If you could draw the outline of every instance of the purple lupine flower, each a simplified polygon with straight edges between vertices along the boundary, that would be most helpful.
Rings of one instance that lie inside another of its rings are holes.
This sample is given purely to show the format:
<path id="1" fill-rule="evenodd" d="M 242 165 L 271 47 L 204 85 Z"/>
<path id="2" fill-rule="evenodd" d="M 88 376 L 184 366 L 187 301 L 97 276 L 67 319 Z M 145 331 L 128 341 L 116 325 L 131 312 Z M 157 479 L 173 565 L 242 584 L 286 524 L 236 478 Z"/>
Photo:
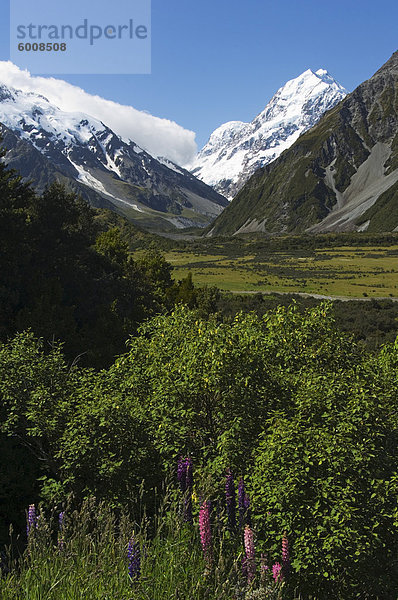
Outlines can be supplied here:
<path id="1" fill-rule="evenodd" d="M 64 523 L 64 518 L 65 514 L 64 511 L 61 511 L 59 514 L 58 522 L 59 524 L 59 530 L 61 531 L 63 529 Z"/>
<path id="2" fill-rule="evenodd" d="M 282 571 L 282 565 L 278 562 L 276 562 L 272 567 L 273 577 L 276 583 L 277 582 L 282 582 L 283 578 Z"/>
<path id="3" fill-rule="evenodd" d="M 141 573 L 141 556 L 140 547 L 138 542 L 133 535 L 129 541 L 127 554 L 128 558 L 128 570 L 129 576 L 131 581 L 138 581 L 140 577 Z"/>
<path id="4" fill-rule="evenodd" d="M 255 554 L 254 535 L 252 530 L 247 524 L 244 531 L 244 545 L 246 557 L 247 573 L 248 581 L 249 585 L 253 580 L 255 576 L 256 569 L 255 560 Z"/>
<path id="5" fill-rule="evenodd" d="M 232 473 L 228 468 L 226 479 L 226 488 L 225 486 L 226 494 L 226 503 L 227 509 L 228 525 L 230 529 L 234 529 L 236 526 L 236 511 L 235 488 L 234 481 Z"/>
<path id="6" fill-rule="evenodd" d="M 289 545 L 287 536 L 286 531 L 283 535 L 282 542 L 282 572 L 284 577 L 287 577 L 289 573 L 290 568 L 290 564 Z"/>
<path id="7" fill-rule="evenodd" d="M 65 514 L 63 510 L 59 513 L 58 522 L 59 529 L 58 538 L 58 546 L 59 550 L 63 550 L 64 548 L 64 537 L 63 533 L 64 525 L 64 518 Z"/>
<path id="8" fill-rule="evenodd" d="M 199 512 L 199 524 L 200 538 L 203 551 L 206 562 L 211 562 L 212 556 L 212 541 L 210 519 L 210 504 L 207 500 L 201 504 Z"/>
<path id="9" fill-rule="evenodd" d="M 31 532 L 37 528 L 38 522 L 35 505 L 31 504 L 30 506 L 29 504 L 27 523 L 27 536 L 28 538 L 31 533 Z"/>

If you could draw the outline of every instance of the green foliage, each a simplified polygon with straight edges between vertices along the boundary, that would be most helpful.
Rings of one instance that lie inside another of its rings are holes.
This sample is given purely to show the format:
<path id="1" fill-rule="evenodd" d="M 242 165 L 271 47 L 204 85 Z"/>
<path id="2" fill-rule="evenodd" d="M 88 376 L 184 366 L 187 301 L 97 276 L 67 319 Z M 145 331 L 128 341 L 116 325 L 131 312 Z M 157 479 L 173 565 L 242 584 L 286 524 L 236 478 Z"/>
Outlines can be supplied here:
<path id="1" fill-rule="evenodd" d="M 282 532 L 288 531 L 293 566 L 289 590 L 297 587 L 305 597 L 348 600 L 367 597 L 394 599 L 398 593 L 397 568 L 398 423 L 397 419 L 398 343 L 387 346 L 377 355 L 364 354 L 353 340 L 336 329 L 329 303 L 301 312 L 295 304 L 260 315 L 240 313 L 229 322 L 205 318 L 181 305 L 171 315 L 158 315 L 140 327 L 139 334 L 130 340 L 128 350 L 108 369 L 100 372 L 67 365 L 59 347 L 47 351 L 29 332 L 0 347 L 0 432 L 15 445 L 13 472 L 23 474 L 22 461 L 32 461 L 31 477 L 42 476 L 31 490 L 56 503 L 72 491 L 78 500 L 93 493 L 114 507 L 128 504 L 136 510 L 142 498 L 153 515 L 154 488 L 159 487 L 164 475 L 175 470 L 177 456 L 191 455 L 196 466 L 195 487 L 196 497 L 222 498 L 226 467 L 247 479 L 259 549 L 269 553 L 272 560 L 279 560 Z M 188 538 L 170 538 L 172 525 L 166 538 L 153 547 L 160 564 L 170 562 L 173 547 L 181 564 Z M 29 494 L 15 476 L 8 493 L 0 497 L 0 508 L 5 515 L 13 493 L 21 492 L 24 504 Z M 183 574 L 169 576 L 187 586 L 187 572 Z M 155 579 L 162 578 L 158 566 Z"/>
<path id="2" fill-rule="evenodd" d="M 121 231 L 115 227 L 99 234 L 95 242 L 95 248 L 98 253 L 106 257 L 118 265 L 122 265 L 128 262 L 128 245 L 121 235 Z"/>
<path id="3" fill-rule="evenodd" d="M 74 408 L 72 388 L 73 384 L 72 377 L 59 347 L 54 347 L 47 355 L 43 351 L 43 343 L 35 339 L 31 332 L 16 335 L 11 342 L 0 346 L 0 371 L 2 375 L 0 386 L 0 431 L 4 434 L 14 436 L 40 460 L 46 462 L 48 467 L 57 470 L 54 460 L 53 445 L 64 428 L 69 414 Z"/>
<path id="4" fill-rule="evenodd" d="M 377 360 L 370 360 L 364 365 L 347 367 L 328 374 L 313 371 L 311 366 L 286 407 L 270 419 L 257 449 L 253 453 L 254 465 L 251 480 L 254 504 L 258 510 L 257 525 L 266 544 L 287 531 L 293 547 L 294 582 L 303 594 L 344 599 L 369 597 L 396 598 L 398 582 L 397 573 L 397 539 L 398 527 L 396 498 L 398 493 L 397 456 L 398 429 L 395 411 L 391 411 L 396 393 L 381 373 Z"/>
<path id="5" fill-rule="evenodd" d="M 85 364 L 101 367 L 111 363 L 115 355 L 123 351 L 125 340 L 142 320 L 161 310 L 168 300 L 164 297 L 166 286 L 171 287 L 170 266 L 157 254 L 152 257 L 153 266 L 163 261 L 162 268 L 168 275 L 159 289 L 156 269 L 140 268 L 128 255 L 128 244 L 122 231 L 115 226 L 103 231 L 94 218 L 95 213 L 87 204 L 59 184 L 54 184 L 37 198 L 30 188 L 20 183 L 20 179 L 2 165 L 0 171 L 0 229 L 2 233 L 0 244 L 0 339 L 4 339 L 28 327 L 48 341 L 55 339 L 65 341 L 64 351 L 72 359 L 79 355 Z"/>
<path id="6" fill-rule="evenodd" d="M 232 325 L 223 325 L 212 319 L 208 321 L 199 318 L 182 306 L 174 311 L 170 316 L 160 316 L 140 328 L 141 337 L 131 339 L 129 353 L 118 360 L 113 369 L 119 376 L 124 395 L 138 394 L 142 407 L 148 414 L 149 430 L 167 465 L 171 466 L 179 453 L 190 452 L 202 460 L 215 461 L 218 469 L 231 465 L 242 468 L 251 442 L 261 430 L 261 418 L 267 414 L 270 407 L 276 400 L 275 386 L 268 366 L 261 361 L 263 336 L 259 320 L 253 315 L 239 315 Z"/>
<path id="7" fill-rule="evenodd" d="M 137 501 L 141 484 L 144 483 L 145 501 L 149 505 L 151 501 L 150 495 L 156 485 L 160 486 L 163 474 L 159 464 L 158 456 L 147 433 L 147 419 L 133 397 L 117 398 L 111 379 L 104 383 L 90 372 L 80 374 L 75 393 L 79 399 L 58 441 L 56 456 L 60 464 L 60 478 L 67 489 L 71 489 L 78 498 L 94 493 L 98 498 L 105 498 L 112 504 L 133 506 Z"/>
<path id="8" fill-rule="evenodd" d="M 18 335 L 13 341 L 0 347 L 0 371 L 2 375 L 0 383 L 0 431 L 4 452 L 10 452 L 14 447 L 13 462 L 9 469 L 9 478 L 0 498 L 0 510 L 6 524 L 6 513 L 16 496 L 18 511 L 23 512 L 29 492 L 18 477 L 26 472 L 26 482 L 30 481 L 31 493 L 40 494 L 48 503 L 59 502 L 71 491 L 78 499 L 93 492 L 100 498 L 105 498 L 113 504 L 123 503 L 132 506 L 137 501 L 140 484 L 145 480 L 144 490 L 148 492 L 161 481 L 162 473 L 158 465 L 157 455 L 147 437 L 144 417 L 133 399 L 115 400 L 115 389 L 112 378 L 105 378 L 93 371 L 68 367 L 58 346 L 44 354 L 42 342 L 36 341 L 31 333 Z M 16 524 L 20 523 L 15 508 L 8 513 L 8 520 Z M 150 496 L 145 499 L 150 503 Z"/>

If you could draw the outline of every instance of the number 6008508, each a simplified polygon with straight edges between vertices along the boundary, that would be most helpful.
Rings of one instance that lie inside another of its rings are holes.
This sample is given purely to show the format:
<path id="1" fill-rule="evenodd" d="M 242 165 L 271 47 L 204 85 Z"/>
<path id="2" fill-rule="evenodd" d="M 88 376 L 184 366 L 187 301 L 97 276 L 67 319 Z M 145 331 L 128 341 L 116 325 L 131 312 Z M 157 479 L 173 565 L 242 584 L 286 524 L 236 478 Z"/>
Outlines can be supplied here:
<path id="1" fill-rule="evenodd" d="M 40 52 L 51 51 L 56 51 L 54 52 L 61 51 L 63 52 L 67 50 L 66 43 L 32 43 L 26 42 L 28 43 L 18 43 L 18 51 L 27 51 L 27 52 L 31 51 L 35 52 L 40 51 Z"/>

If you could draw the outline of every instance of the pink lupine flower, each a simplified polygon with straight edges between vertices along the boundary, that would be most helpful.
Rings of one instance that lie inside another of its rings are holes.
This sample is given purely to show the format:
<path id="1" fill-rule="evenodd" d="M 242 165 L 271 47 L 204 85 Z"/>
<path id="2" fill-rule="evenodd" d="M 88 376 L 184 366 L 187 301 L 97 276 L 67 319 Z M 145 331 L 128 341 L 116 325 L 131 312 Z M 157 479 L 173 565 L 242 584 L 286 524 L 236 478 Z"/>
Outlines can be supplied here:
<path id="1" fill-rule="evenodd" d="M 282 566 L 279 562 L 275 562 L 272 568 L 273 576 L 275 582 L 281 582 L 283 578 L 282 573 Z"/>
<path id="2" fill-rule="evenodd" d="M 255 576 L 256 567 L 255 562 L 255 555 L 254 536 L 253 532 L 247 524 L 244 531 L 244 545 L 246 557 L 247 573 L 248 579 L 248 583 L 252 582 Z"/>
<path id="3" fill-rule="evenodd" d="M 202 503 L 199 512 L 199 522 L 200 538 L 203 551 L 206 561 L 210 562 L 212 557 L 212 542 L 210 520 L 210 503 L 206 501 Z"/>
<path id="4" fill-rule="evenodd" d="M 287 536 L 285 531 L 282 540 L 282 560 L 283 576 L 285 577 L 288 575 L 290 567 L 289 545 Z"/>

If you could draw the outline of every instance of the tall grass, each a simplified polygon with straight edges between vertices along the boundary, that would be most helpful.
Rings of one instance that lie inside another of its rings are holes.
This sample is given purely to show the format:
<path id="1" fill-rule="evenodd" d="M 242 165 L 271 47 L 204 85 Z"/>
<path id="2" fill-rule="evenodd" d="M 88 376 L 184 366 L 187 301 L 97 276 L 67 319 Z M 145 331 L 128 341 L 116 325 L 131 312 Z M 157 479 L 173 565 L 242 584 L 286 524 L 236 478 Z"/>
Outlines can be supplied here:
<path id="1" fill-rule="evenodd" d="M 24 553 L 16 557 L 9 552 L 0 581 L 0 600 L 207 600 L 260 600 L 281 598 L 282 586 L 276 585 L 265 571 L 249 585 L 242 569 L 243 548 L 241 534 L 232 535 L 220 519 L 213 523 L 213 548 L 211 562 L 205 557 L 201 546 L 197 520 L 193 524 L 185 522 L 182 505 L 172 493 L 167 493 L 154 519 L 149 521 L 144 513 L 137 523 L 127 513 L 111 510 L 107 504 L 90 499 L 86 500 L 78 510 L 65 510 L 61 531 L 57 512 L 52 515 L 39 514 L 36 527 L 31 527 Z M 129 574 L 128 545 L 133 535 L 140 548 L 141 561 L 140 578 L 131 578 Z"/>

